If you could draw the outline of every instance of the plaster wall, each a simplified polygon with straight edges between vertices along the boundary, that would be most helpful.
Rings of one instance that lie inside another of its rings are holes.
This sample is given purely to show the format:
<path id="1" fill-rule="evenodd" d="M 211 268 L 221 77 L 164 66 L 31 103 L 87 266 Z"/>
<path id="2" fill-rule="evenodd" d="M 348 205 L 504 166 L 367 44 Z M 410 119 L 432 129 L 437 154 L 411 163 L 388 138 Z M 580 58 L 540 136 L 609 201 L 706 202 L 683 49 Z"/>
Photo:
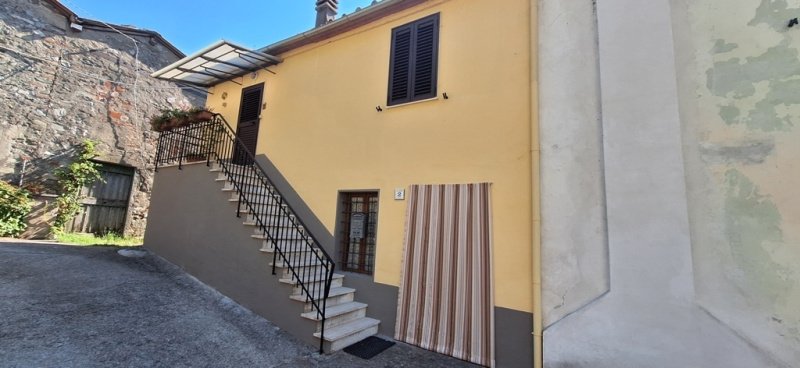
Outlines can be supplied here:
<path id="1" fill-rule="evenodd" d="M 766 354 L 786 366 L 800 367 L 800 198 L 795 194 L 800 185 L 800 97 L 800 57 L 800 29 L 787 27 L 791 19 L 800 16 L 800 1 L 739 0 L 729 1 L 712 0 L 696 1 L 673 1 L 673 21 L 676 38 L 676 51 L 686 173 L 697 304 Z"/>
<path id="2" fill-rule="evenodd" d="M 602 129 L 595 134 L 603 143 L 601 152 L 608 248 L 608 292 L 594 299 L 600 289 L 569 288 L 594 281 L 573 282 L 575 276 L 603 279 L 597 268 L 585 263 L 565 263 L 554 254 L 579 259 L 586 253 L 602 249 L 602 233 L 593 241 L 561 241 L 547 219 L 571 222 L 561 226 L 580 230 L 584 218 L 579 214 L 571 217 L 545 202 L 560 178 L 544 169 L 560 165 L 558 156 L 545 154 L 558 119 L 542 117 L 544 295 L 569 295 L 558 309 L 545 300 L 544 362 L 549 367 L 796 367 L 800 361 L 798 333 L 798 202 L 792 191 L 798 184 L 796 140 L 797 95 L 793 87 L 799 64 L 794 34 L 785 25 L 799 13 L 800 3 L 781 1 L 656 1 L 610 0 L 597 3 L 596 17 Z M 571 46 L 592 32 L 584 9 L 545 0 L 542 4 L 542 44 L 564 42 Z M 585 47 L 570 55 L 558 55 L 559 50 L 542 47 L 540 77 L 574 82 L 571 70 L 562 65 L 547 67 L 548 58 L 559 58 L 564 64 L 579 65 L 572 59 L 591 58 Z M 542 85 L 542 112 L 546 111 L 548 95 L 555 100 L 549 106 L 566 115 L 570 105 Z M 579 163 L 585 154 L 585 147 L 571 149 L 572 158 Z M 580 26 L 553 25 L 578 19 L 584 19 Z M 593 187 L 585 184 L 580 190 L 592 194 Z M 592 93 L 577 95 L 590 102 Z M 566 136 L 580 137 L 583 131 Z"/>
<path id="3" fill-rule="evenodd" d="M 609 288 L 603 173 L 599 79 L 596 19 L 592 2 L 541 1 L 539 12 L 540 35 L 539 40 L 540 58 L 539 98 L 541 161 L 542 258 L 543 300 L 544 326 L 549 325 L 605 293 Z"/>
<path id="4" fill-rule="evenodd" d="M 255 78 L 243 77 L 243 85 L 225 83 L 215 86 L 207 104 L 230 122 L 236 122 L 242 87 L 265 82 L 265 107 L 262 111 L 257 152 L 269 158 L 332 234 L 335 229 L 337 200 L 339 190 L 379 189 L 379 213 L 374 282 L 394 286 L 399 285 L 404 233 L 406 202 L 393 200 L 393 190 L 414 184 L 492 182 L 493 243 L 495 306 L 526 312 L 533 312 L 532 275 L 532 170 L 536 170 L 531 158 L 531 52 L 531 5 L 529 0 L 487 1 L 436 0 L 405 10 L 339 36 L 280 55 L 285 61 L 269 69 L 277 74 L 261 72 Z M 435 13 L 440 13 L 438 99 L 386 108 L 391 29 Z"/>

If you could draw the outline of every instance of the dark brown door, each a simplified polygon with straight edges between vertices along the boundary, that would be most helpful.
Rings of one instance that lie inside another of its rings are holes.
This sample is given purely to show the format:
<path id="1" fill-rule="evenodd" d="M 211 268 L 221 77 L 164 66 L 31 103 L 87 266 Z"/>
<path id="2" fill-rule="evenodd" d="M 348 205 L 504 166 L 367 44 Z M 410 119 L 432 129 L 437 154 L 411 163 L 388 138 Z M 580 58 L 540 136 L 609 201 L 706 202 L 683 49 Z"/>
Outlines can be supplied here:
<path id="1" fill-rule="evenodd" d="M 350 192 L 341 194 L 342 202 L 342 231 L 340 237 L 341 241 L 340 248 L 342 252 L 343 269 L 347 271 L 370 274 L 374 271 L 378 201 L 378 192 Z"/>
<path id="2" fill-rule="evenodd" d="M 243 89 L 239 117 L 237 125 L 237 136 L 241 143 L 236 145 L 234 152 L 234 162 L 243 165 L 252 163 L 251 155 L 255 156 L 259 129 L 259 125 L 263 91 L 263 83 Z"/>

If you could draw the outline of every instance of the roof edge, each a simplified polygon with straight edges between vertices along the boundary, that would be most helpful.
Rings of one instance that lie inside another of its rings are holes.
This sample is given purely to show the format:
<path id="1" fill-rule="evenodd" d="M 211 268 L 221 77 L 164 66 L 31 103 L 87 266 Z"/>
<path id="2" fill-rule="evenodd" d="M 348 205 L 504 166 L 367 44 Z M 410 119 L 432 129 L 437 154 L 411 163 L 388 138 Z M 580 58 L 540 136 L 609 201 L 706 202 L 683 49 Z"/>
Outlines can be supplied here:
<path id="1" fill-rule="evenodd" d="M 373 22 L 399 12 L 426 2 L 427 0 L 385 0 L 381 2 L 363 9 L 350 15 L 346 15 L 330 23 L 296 35 L 281 41 L 269 45 L 257 50 L 257 51 L 273 55 L 279 55 L 292 50 L 314 43 L 328 39 Z"/>
<path id="2" fill-rule="evenodd" d="M 78 15 L 57 0 L 44 0 L 49 4 L 57 11 L 66 17 L 69 22 L 74 22 L 81 25 L 88 26 L 96 30 L 103 30 L 114 31 L 114 29 L 131 36 L 139 36 L 152 37 L 162 44 L 179 58 L 185 57 L 184 53 L 167 40 L 158 32 L 146 29 L 142 29 L 109 23 L 102 21 L 79 17 Z"/>

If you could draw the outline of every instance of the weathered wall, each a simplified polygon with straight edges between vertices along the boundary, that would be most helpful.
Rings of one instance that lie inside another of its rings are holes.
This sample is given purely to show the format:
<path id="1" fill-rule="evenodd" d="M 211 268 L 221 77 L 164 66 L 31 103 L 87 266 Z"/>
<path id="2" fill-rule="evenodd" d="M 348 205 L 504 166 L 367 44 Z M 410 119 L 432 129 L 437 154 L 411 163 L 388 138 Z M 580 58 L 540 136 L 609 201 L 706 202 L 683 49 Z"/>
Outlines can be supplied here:
<path id="1" fill-rule="evenodd" d="M 792 193 L 799 183 L 797 133 L 798 104 L 794 78 L 800 69 L 798 36 L 787 22 L 800 14 L 800 2 L 757 0 L 651 1 L 611 0 L 597 3 L 596 11 L 602 126 L 602 152 L 608 247 L 609 291 L 585 306 L 565 304 L 564 308 L 545 307 L 545 319 L 551 323 L 544 333 L 545 366 L 628 367 L 799 367 L 800 262 L 798 200 Z M 585 250 L 578 239 L 564 244 L 553 240 L 544 242 L 545 292 L 577 294 L 569 288 L 571 277 L 594 278 L 601 276 L 593 264 L 580 263 L 559 271 L 564 262 L 548 258 L 548 254 L 565 254 L 579 260 Z M 560 9 L 548 19 L 554 23 L 582 20 L 581 27 L 554 26 L 545 19 L 550 33 L 543 32 L 542 43 L 579 39 L 592 33 L 584 8 L 564 6 L 545 0 L 542 8 Z M 548 218 L 563 219 L 579 230 L 583 217 L 566 218 L 561 211 L 550 208 L 542 212 L 546 235 Z M 549 72 L 567 82 L 574 77 L 567 67 L 546 67 L 543 61 L 542 81 Z M 543 173 L 543 197 L 559 177 Z M 557 156 L 543 154 L 543 168 L 559 164 Z M 542 131 L 555 130 L 556 119 L 542 119 Z M 585 152 L 574 147 L 569 154 L 577 161 L 584 157 Z M 552 105 L 566 115 L 568 102 Z M 559 55 L 542 49 L 542 60 Z M 577 293 L 585 297 L 596 295 L 595 291 Z M 592 194 L 591 185 L 580 187 Z"/>
<path id="2" fill-rule="evenodd" d="M 790 19 L 800 16 L 800 1 L 748 0 L 673 1 L 674 29 L 684 32 L 676 34 L 676 52 L 679 59 L 679 89 L 686 167 L 696 291 L 698 304 L 762 351 L 789 366 L 800 367 L 800 197 L 796 193 L 800 183 L 800 82 L 800 27 L 788 28 Z"/>
<path id="3" fill-rule="evenodd" d="M 99 142 L 100 160 L 135 167 L 137 176 L 129 213 L 128 234 L 141 235 L 144 231 L 151 184 L 155 134 L 149 131 L 147 117 L 156 113 L 159 108 L 180 107 L 203 103 L 203 98 L 183 92 L 171 84 L 150 78 L 149 73 L 176 60 L 177 56 L 162 45 L 148 38 L 136 36 L 139 48 L 138 65 L 135 60 L 133 42 L 122 34 L 87 29 L 77 33 L 68 29 L 66 18 L 49 7 L 46 2 L 35 0 L 0 0 L 0 94 L 0 179 L 18 183 L 22 172 L 22 162 L 26 161 L 24 183 L 42 188 L 45 193 L 53 192 L 52 170 L 70 160 L 72 146 L 89 137 Z"/>
<path id="4" fill-rule="evenodd" d="M 541 1 L 540 6 L 539 100 L 541 163 L 542 263 L 544 326 L 549 325 L 605 293 L 609 287 L 603 175 L 597 34 L 594 6 L 591 2 L 563 1 Z"/>

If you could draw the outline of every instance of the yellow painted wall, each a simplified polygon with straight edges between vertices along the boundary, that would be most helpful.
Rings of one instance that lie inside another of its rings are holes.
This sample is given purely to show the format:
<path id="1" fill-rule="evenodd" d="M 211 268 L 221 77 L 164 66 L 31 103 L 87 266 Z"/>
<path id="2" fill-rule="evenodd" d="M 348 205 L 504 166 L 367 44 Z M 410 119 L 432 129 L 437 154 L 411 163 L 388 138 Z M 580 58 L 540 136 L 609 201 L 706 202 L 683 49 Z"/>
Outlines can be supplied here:
<path id="1" fill-rule="evenodd" d="M 270 158 L 330 231 L 334 232 L 338 190 L 378 189 L 380 193 L 375 282 L 399 285 L 402 256 L 406 202 L 393 200 L 393 189 L 418 184 L 492 182 L 495 302 L 497 306 L 529 312 L 533 311 L 532 280 L 532 244 L 531 185 L 533 164 L 531 160 L 532 139 L 531 52 L 531 2 L 527 0 L 434 0 L 337 37 L 283 54 L 284 62 L 271 68 L 275 75 L 262 71 L 255 79 L 245 76 L 243 86 L 229 82 L 214 87 L 207 104 L 233 124 L 236 120 L 242 87 L 264 82 L 266 108 L 262 113 L 257 152 Z M 441 17 L 438 85 L 439 99 L 386 109 L 391 29 L 438 11 Z M 376 112 L 377 105 L 383 106 L 384 112 Z M 440 98 L 445 91 L 451 99 Z"/>

